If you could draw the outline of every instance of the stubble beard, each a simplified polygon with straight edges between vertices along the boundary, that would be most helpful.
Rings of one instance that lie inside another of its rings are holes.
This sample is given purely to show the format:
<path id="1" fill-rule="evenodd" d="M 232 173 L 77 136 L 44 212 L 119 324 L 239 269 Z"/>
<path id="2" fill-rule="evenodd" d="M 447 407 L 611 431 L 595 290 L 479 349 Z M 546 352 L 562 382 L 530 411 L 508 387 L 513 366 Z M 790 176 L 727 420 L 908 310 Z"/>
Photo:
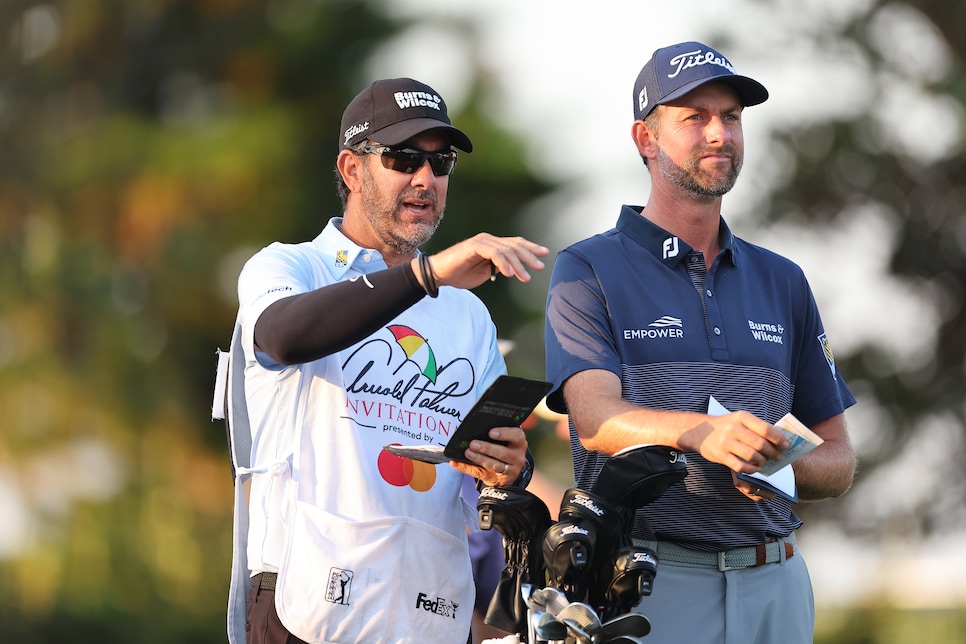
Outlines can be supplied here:
<path id="1" fill-rule="evenodd" d="M 726 173 L 712 173 L 700 168 L 700 159 L 708 150 L 700 150 L 691 155 L 682 166 L 677 165 L 662 149 L 658 149 L 658 169 L 661 176 L 671 183 L 694 197 L 701 199 L 711 199 L 721 197 L 733 188 L 739 175 L 743 162 L 742 156 L 734 146 L 725 146 L 719 150 L 731 154 L 731 167 Z"/>
<path id="2" fill-rule="evenodd" d="M 370 174 L 364 170 L 362 190 L 362 203 L 365 214 L 374 233 L 388 248 L 402 256 L 412 255 L 417 248 L 431 239 L 443 218 L 443 211 L 439 206 L 436 194 L 431 191 L 419 190 L 408 190 L 395 198 L 380 191 Z M 413 223 L 403 224 L 402 214 L 405 209 L 405 201 L 414 199 L 430 202 L 433 213 L 432 218 Z"/>

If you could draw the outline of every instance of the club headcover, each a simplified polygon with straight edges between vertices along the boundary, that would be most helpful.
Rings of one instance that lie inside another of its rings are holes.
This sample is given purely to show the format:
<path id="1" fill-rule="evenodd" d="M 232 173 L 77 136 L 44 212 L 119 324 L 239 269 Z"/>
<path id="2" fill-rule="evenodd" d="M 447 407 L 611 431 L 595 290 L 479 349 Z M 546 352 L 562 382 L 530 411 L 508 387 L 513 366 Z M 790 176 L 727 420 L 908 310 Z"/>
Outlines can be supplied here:
<path id="1" fill-rule="evenodd" d="M 538 497 L 524 489 L 517 487 L 483 487 L 477 505 L 480 527 L 485 530 L 496 529 L 503 535 L 504 551 L 506 566 L 502 573 L 484 619 L 486 623 L 509 632 L 527 632 L 527 607 L 522 592 L 523 583 L 540 588 L 545 582 L 546 574 L 541 550 L 537 542 L 544 534 L 552 521 L 545 503 Z"/>
<path id="2" fill-rule="evenodd" d="M 597 527 L 590 522 L 577 517 L 560 519 L 546 531 L 543 541 L 543 557 L 549 579 L 549 585 L 564 592 L 571 601 L 583 601 L 591 579 L 592 570 L 591 566 L 597 535 Z"/>
<path id="3" fill-rule="evenodd" d="M 657 573 L 657 555 L 651 550 L 643 547 L 629 546 L 617 550 L 614 554 L 613 577 L 606 591 L 607 610 L 605 614 L 608 618 L 627 613 L 645 596 L 650 595 L 653 589 L 653 581 Z"/>
<path id="4" fill-rule="evenodd" d="M 595 494 L 612 505 L 632 511 L 654 501 L 671 485 L 684 479 L 687 474 L 686 458 L 683 452 L 668 447 L 656 445 L 642 445 L 623 450 L 610 457 L 604 465 L 591 490 Z"/>

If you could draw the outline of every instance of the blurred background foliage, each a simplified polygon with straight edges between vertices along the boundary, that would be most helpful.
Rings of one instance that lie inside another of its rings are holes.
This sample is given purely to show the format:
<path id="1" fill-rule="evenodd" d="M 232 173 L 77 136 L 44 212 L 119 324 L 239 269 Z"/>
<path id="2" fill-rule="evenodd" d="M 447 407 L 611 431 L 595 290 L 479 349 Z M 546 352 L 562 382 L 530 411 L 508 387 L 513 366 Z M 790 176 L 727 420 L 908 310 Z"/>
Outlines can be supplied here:
<path id="1" fill-rule="evenodd" d="M 9 642 L 224 642 L 224 611 L 230 562 L 231 484 L 222 426 L 208 422 L 216 347 L 227 345 L 236 305 L 235 279 L 243 261 L 268 242 L 311 239 L 340 208 L 332 175 L 341 109 L 366 82 L 365 63 L 379 43 L 410 26 L 375 3 L 343 0 L 3 0 L 0 7 L 0 304 L 0 631 Z M 875 204 L 897 228 L 889 268 L 934 296 L 942 314 L 931 353 L 909 364 L 893 360 L 871 343 L 835 357 L 852 387 L 880 404 L 875 445 L 864 450 L 860 485 L 894 462 L 929 429 L 939 425 L 942 475 L 910 505 L 871 508 L 849 501 L 802 507 L 807 518 L 838 520 L 857 534 L 877 535 L 885 524 L 912 535 L 964 525 L 966 474 L 963 467 L 966 252 L 966 181 L 961 130 L 958 152 L 927 160 L 888 147 L 861 112 L 852 119 L 804 123 L 773 135 L 794 169 L 762 213 L 762 223 L 792 215 L 808 225 L 832 228 L 857 204 Z M 961 115 L 966 103 L 966 5 L 940 0 L 868 3 L 865 13 L 818 36 L 853 48 L 868 61 L 870 73 L 891 75 L 949 101 Z M 485 229 L 496 234 L 520 234 L 518 222 L 527 207 L 558 187 L 527 168 L 521 142 L 487 115 L 494 79 L 474 68 L 469 99 L 452 117 L 477 142 L 477 152 L 460 158 L 444 224 L 428 251 Z M 881 606 L 824 618 L 817 642 L 963 641 L 966 637 L 962 614 L 923 614 L 896 625 L 896 612 Z M 897 8 L 924 15 L 953 54 L 952 73 L 925 82 L 895 63 L 865 26 Z M 476 291 L 490 305 L 502 336 L 518 340 L 510 371 L 542 377 L 542 294 L 524 293 L 502 279 Z M 861 315 L 890 316 L 889 301 Z M 903 127 L 901 108 L 888 125 Z M 857 263 L 870 249 L 852 248 Z"/>
<path id="2" fill-rule="evenodd" d="M 367 82 L 360 71 L 371 48 L 406 24 L 387 20 L 365 3 L 248 0 L 27 2 L 0 3 L 0 256 L 0 408 L 4 421 L 0 453 L 0 625 L 4 641 L 223 642 L 227 574 L 230 566 L 231 484 L 222 425 L 208 422 L 216 347 L 227 345 L 237 302 L 234 282 L 243 260 L 273 240 L 299 241 L 314 237 L 330 217 L 341 213 L 332 176 L 342 109 Z M 480 153 L 461 157 L 439 243 L 450 243 L 483 229 L 507 235 L 521 206 L 548 189 L 523 167 L 518 143 L 470 103 L 466 112 L 451 116 L 479 145 Z M 510 332 L 522 313 L 504 296 L 505 281 L 486 287 L 500 328 Z M 488 91 L 482 78 L 473 91 Z"/>

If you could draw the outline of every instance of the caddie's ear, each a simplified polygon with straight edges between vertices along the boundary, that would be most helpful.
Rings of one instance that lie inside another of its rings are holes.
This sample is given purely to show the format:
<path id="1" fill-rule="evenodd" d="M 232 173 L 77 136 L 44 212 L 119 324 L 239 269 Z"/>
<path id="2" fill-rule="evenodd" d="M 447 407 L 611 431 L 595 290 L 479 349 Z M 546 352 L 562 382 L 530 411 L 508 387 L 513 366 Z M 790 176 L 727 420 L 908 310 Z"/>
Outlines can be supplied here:
<path id="1" fill-rule="evenodd" d="M 643 120 L 636 120 L 632 125 L 631 134 L 637 148 L 641 156 L 650 161 L 657 157 L 657 149 L 655 133 Z"/>
<path id="2" fill-rule="evenodd" d="M 361 191 L 362 181 L 361 175 L 362 169 L 361 164 L 365 162 L 364 157 L 367 155 L 358 155 L 347 149 L 343 149 L 340 153 L 337 159 L 337 167 L 345 183 L 350 192 L 357 192 Z"/>

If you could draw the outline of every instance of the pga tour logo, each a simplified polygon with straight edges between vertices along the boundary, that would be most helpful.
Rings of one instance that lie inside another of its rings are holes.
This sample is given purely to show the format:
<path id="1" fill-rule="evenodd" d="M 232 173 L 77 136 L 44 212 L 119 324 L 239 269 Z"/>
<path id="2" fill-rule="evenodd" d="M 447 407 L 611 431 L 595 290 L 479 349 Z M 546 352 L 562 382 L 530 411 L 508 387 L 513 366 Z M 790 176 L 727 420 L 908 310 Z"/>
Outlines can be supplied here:
<path id="1" fill-rule="evenodd" d="M 349 605 L 351 583 L 354 576 L 353 571 L 334 567 L 330 569 L 326 589 L 325 600 L 330 603 L 345 605 Z"/>

